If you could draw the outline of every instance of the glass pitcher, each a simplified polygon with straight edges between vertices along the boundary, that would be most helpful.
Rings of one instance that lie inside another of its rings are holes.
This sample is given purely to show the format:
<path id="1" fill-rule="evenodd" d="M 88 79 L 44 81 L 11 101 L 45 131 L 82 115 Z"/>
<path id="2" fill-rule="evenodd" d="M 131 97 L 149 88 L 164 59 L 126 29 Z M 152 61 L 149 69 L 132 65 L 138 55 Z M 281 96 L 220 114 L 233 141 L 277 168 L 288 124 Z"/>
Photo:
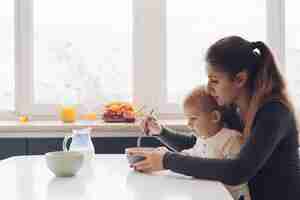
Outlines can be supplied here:
<path id="1" fill-rule="evenodd" d="M 83 129 L 77 129 L 72 130 L 72 135 L 66 136 L 65 137 L 63 141 L 63 151 L 78 151 L 83 153 L 85 158 L 85 160 L 89 161 L 90 160 L 94 157 L 95 153 L 94 145 L 93 145 L 90 134 L 92 129 L 90 128 L 85 128 Z M 69 139 L 72 139 L 69 149 L 67 147 L 67 143 Z"/>

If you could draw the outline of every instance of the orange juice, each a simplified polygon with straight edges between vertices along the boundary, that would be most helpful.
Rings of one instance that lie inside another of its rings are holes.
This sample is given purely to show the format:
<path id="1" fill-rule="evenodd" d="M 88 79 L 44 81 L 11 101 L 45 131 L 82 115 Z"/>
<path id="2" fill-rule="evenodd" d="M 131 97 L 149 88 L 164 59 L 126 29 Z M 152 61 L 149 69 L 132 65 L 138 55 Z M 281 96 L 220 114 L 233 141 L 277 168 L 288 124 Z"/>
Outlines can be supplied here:
<path id="1" fill-rule="evenodd" d="M 76 110 L 75 106 L 61 106 L 60 116 L 62 121 L 66 123 L 71 123 L 75 121 L 76 119 Z"/>
<path id="2" fill-rule="evenodd" d="M 88 113 L 87 113 L 81 116 L 82 119 L 87 120 L 92 120 L 90 121 L 95 120 L 97 119 L 97 117 L 96 112 L 90 112 Z"/>

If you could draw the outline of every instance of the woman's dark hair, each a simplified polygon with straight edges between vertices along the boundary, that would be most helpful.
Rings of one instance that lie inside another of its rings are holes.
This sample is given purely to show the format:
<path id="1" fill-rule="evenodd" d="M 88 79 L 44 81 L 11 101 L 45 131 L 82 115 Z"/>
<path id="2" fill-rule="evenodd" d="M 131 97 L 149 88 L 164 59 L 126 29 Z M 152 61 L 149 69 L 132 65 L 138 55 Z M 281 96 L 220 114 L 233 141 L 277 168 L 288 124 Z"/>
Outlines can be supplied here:
<path id="1" fill-rule="evenodd" d="M 257 111 L 266 101 L 278 101 L 284 104 L 291 112 L 295 112 L 287 93 L 287 87 L 284 79 L 278 68 L 271 51 L 265 44 L 266 43 L 260 41 L 254 42 L 250 42 L 238 36 L 231 36 L 222 39 L 213 44 L 208 50 L 205 58 L 207 63 L 217 71 L 224 72 L 232 78 L 238 73 L 244 71 L 248 73 L 248 80 L 247 85 L 251 95 L 250 106 L 246 118 L 244 132 L 245 137 L 249 136 L 254 118 Z"/>

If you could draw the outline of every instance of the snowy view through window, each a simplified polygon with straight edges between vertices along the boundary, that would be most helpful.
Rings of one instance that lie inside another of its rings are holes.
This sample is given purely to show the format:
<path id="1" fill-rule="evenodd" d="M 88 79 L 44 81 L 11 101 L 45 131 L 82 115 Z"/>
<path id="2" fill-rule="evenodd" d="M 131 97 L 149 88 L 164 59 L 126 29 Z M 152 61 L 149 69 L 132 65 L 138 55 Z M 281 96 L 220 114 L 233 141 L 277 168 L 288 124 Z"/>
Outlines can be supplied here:
<path id="1" fill-rule="evenodd" d="M 266 9 L 265 2 L 261 0 L 244 1 L 236 0 L 222 1 L 216 0 L 204 1 L 192 0 L 188 1 L 176 0 L 167 0 L 167 75 L 168 101 L 174 103 L 180 103 L 182 98 L 189 90 L 197 85 L 206 81 L 206 77 L 204 63 L 204 59 L 205 52 L 210 45 L 217 40 L 225 36 L 232 35 L 239 35 L 250 40 L 259 40 L 266 41 Z"/>
<path id="2" fill-rule="evenodd" d="M 65 0 L 37 0 L 34 3 L 34 96 L 35 103 L 44 104 L 56 104 L 66 100 L 64 98 L 71 98 L 67 101 L 86 104 L 99 104 L 113 99 L 131 101 L 132 97 L 132 10 L 131 0 L 101 0 L 97 1 L 91 0 L 79 0 L 70 2 Z"/>
<path id="3" fill-rule="evenodd" d="M 295 102 L 296 100 L 296 106 L 300 100 L 300 46 L 300 31 L 299 10 L 300 2 L 298 1 L 286 1 L 285 10 L 286 8 L 286 30 L 285 34 L 286 42 L 286 53 L 285 51 L 286 59 L 286 74 L 288 78 L 291 94 L 293 95 Z"/>
<path id="4" fill-rule="evenodd" d="M 1 0 L 0 13 L 0 25 L 1 29 L 0 34 L 0 110 L 14 110 L 14 1 L 10 0 Z"/>

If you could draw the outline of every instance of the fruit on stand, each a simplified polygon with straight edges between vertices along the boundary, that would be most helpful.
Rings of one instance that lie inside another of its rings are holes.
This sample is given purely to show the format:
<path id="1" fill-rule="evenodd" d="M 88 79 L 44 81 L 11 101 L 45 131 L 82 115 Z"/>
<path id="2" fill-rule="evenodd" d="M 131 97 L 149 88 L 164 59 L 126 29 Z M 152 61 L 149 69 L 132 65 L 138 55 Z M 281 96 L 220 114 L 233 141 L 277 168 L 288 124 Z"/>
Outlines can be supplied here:
<path id="1" fill-rule="evenodd" d="M 129 103 L 125 102 L 113 102 L 106 105 L 105 104 L 104 111 L 102 117 L 105 122 L 135 122 L 136 118 L 135 110 L 133 106 Z"/>
<path id="2" fill-rule="evenodd" d="M 24 123 L 28 122 L 29 120 L 27 116 L 20 116 L 19 118 L 19 122 Z"/>

